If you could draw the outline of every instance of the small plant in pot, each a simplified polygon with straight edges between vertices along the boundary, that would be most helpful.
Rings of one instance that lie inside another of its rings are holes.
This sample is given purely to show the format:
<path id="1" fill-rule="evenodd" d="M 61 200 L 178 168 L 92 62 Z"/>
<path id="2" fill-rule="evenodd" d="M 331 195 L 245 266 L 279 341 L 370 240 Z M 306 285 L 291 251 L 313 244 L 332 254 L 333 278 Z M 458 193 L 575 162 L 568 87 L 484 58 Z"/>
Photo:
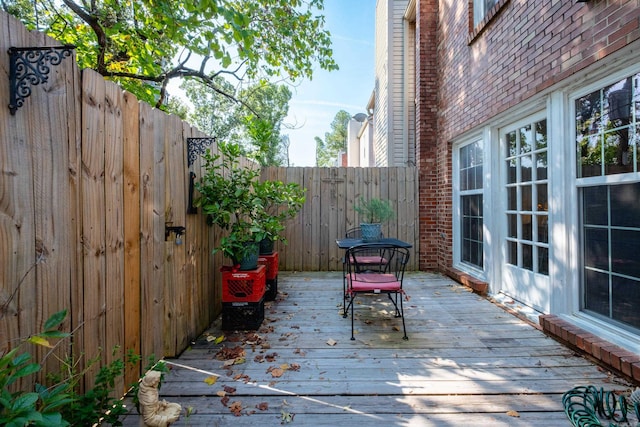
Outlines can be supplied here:
<path id="1" fill-rule="evenodd" d="M 354 206 L 354 210 L 361 216 L 361 221 L 360 225 L 362 238 L 365 241 L 372 241 L 379 240 L 382 234 L 381 229 L 381 224 L 395 217 L 395 212 L 390 201 L 377 198 L 366 199 L 361 196 L 358 204 Z"/>
<path id="2" fill-rule="evenodd" d="M 241 149 L 237 144 L 225 143 L 218 143 L 219 154 L 214 154 L 209 150 L 203 155 L 204 165 L 206 171 L 200 182 L 195 183 L 195 188 L 201 195 L 194 201 L 194 205 L 200 207 L 207 216 L 207 224 L 216 225 L 229 232 L 220 242 L 213 251 L 220 251 L 242 269 L 249 270 L 257 268 L 258 241 L 263 237 L 257 214 L 261 209 L 262 201 L 254 195 L 253 188 L 259 176 L 259 171 L 253 168 L 240 165 Z"/>
<path id="3" fill-rule="evenodd" d="M 260 255 L 267 255 L 273 253 L 275 241 L 281 241 L 286 244 L 286 239 L 281 234 L 285 229 L 285 222 L 294 217 L 301 209 L 305 201 L 305 190 L 295 183 L 284 183 L 280 181 L 275 181 L 267 180 L 254 185 L 255 196 L 261 201 L 261 209 L 258 211 L 257 216 L 263 235 L 260 245 Z"/>

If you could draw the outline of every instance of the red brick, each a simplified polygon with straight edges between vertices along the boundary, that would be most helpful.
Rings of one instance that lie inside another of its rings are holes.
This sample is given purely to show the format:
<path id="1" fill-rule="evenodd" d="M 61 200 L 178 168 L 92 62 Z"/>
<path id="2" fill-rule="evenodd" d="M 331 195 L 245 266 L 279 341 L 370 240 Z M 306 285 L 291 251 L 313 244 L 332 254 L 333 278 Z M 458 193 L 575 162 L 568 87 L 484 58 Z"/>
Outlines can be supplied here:
<path id="1" fill-rule="evenodd" d="M 638 362 L 632 364 L 631 375 L 634 380 L 639 381 L 640 381 L 640 362 Z"/>

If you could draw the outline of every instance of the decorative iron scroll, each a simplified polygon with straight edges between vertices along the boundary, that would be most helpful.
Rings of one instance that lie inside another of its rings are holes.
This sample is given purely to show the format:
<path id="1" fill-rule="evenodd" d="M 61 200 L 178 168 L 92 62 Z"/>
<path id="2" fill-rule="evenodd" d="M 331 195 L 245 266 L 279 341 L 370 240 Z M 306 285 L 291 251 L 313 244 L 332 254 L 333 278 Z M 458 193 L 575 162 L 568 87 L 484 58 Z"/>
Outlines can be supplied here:
<path id="1" fill-rule="evenodd" d="M 211 145 L 216 141 L 216 137 L 203 137 L 197 138 L 187 138 L 188 160 L 188 167 L 191 167 L 196 160 L 197 156 L 205 152 L 207 147 Z"/>
<path id="2" fill-rule="evenodd" d="M 75 46 L 67 45 L 56 47 L 27 47 L 23 48 L 11 47 L 7 50 L 10 56 L 10 99 L 9 108 L 12 115 L 14 115 L 18 108 L 22 106 L 25 98 L 29 97 L 31 93 L 31 85 L 36 85 L 47 82 L 51 66 L 59 65 L 65 57 L 70 56 Z"/>
<path id="3" fill-rule="evenodd" d="M 572 389 L 563 394 L 562 400 L 565 412 L 574 427 L 611 427 L 637 425 L 640 417 L 640 402 L 637 390 L 627 397 L 591 386 L 579 386 Z"/>

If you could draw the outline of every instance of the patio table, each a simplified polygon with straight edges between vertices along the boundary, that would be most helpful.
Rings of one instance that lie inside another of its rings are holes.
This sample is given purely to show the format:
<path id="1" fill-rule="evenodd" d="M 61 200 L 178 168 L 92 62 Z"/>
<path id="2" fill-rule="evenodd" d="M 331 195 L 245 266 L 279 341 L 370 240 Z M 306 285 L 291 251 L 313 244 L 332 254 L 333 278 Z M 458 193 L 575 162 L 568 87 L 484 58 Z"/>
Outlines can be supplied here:
<path id="1" fill-rule="evenodd" d="M 388 245 L 392 245 L 399 246 L 405 248 L 412 248 L 411 244 L 395 238 L 382 238 L 375 241 L 371 241 L 367 242 L 360 238 L 342 238 L 340 239 L 336 239 L 337 246 L 341 249 L 348 249 L 354 246 L 364 244 Z"/>

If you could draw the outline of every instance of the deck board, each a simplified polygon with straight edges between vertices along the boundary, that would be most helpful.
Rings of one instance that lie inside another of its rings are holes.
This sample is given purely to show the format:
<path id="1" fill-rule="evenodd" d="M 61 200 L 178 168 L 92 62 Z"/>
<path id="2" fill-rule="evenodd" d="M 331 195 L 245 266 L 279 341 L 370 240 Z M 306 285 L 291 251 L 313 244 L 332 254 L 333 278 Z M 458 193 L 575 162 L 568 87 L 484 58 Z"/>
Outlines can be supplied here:
<path id="1" fill-rule="evenodd" d="M 266 305 L 264 322 L 258 332 L 221 332 L 220 318 L 178 358 L 166 360 L 172 368 L 165 378 L 161 391 L 163 399 L 193 408 L 193 413 L 180 419 L 175 426 L 263 426 L 280 425 L 287 414 L 293 415 L 292 426 L 334 426 L 340 424 L 366 426 L 390 425 L 401 426 L 569 426 L 561 401 L 562 393 L 578 385 L 593 385 L 607 389 L 628 390 L 629 385 L 544 335 L 540 330 L 444 276 L 428 273 L 410 273 L 405 286 L 410 297 L 405 306 L 408 341 L 402 340 L 401 320 L 392 317 L 390 303 L 379 296 L 359 298 L 355 308 L 355 341 L 350 340 L 351 319 L 342 317 L 341 273 L 281 273 L 278 279 L 278 299 Z M 223 348 L 244 348 L 244 363 L 227 366 L 215 356 Z M 243 409 L 237 417 L 223 403 L 219 393 L 231 389 L 228 404 L 239 401 Z M 123 420 L 125 426 L 138 425 L 138 417 L 134 411 Z M 207 341 L 206 336 L 227 337 L 220 345 Z M 281 376 L 272 375 L 273 368 L 285 368 Z M 212 386 L 203 381 L 210 376 L 218 377 Z"/>

